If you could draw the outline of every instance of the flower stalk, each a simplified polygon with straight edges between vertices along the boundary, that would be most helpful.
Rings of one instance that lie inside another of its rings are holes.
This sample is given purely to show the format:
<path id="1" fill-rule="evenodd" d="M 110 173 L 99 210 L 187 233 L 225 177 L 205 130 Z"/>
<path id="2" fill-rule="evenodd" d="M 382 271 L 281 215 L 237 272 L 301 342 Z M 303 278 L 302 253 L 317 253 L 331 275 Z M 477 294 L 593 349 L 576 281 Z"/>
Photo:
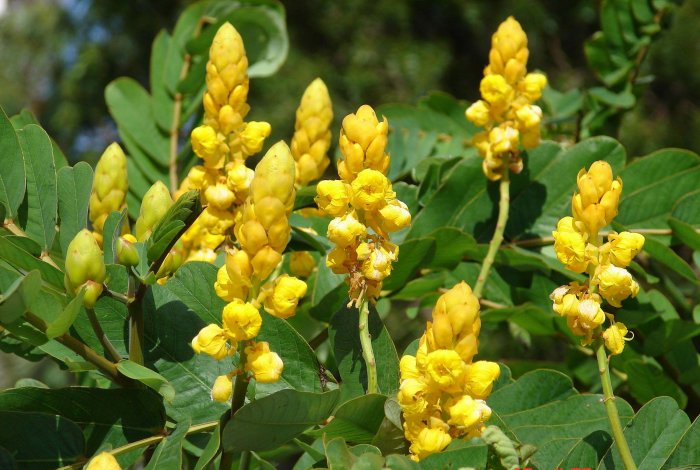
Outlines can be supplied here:
<path id="1" fill-rule="evenodd" d="M 369 331 L 369 305 L 365 298 L 360 302 L 359 311 L 359 335 L 364 359 L 367 369 L 367 381 L 368 379 L 367 394 L 378 393 L 376 360 L 373 351 L 371 340 L 371 335 Z"/>

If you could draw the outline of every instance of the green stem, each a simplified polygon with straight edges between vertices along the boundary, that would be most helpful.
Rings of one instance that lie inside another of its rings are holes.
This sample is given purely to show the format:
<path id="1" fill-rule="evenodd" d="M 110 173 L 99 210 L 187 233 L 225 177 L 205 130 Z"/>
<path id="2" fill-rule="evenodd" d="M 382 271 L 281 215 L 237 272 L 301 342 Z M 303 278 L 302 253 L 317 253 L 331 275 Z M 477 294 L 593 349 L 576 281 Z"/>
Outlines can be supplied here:
<path id="1" fill-rule="evenodd" d="M 366 299 L 363 299 L 359 307 L 359 334 L 363 355 L 367 368 L 367 376 L 368 382 L 367 393 L 377 393 L 377 374 L 376 363 L 372 347 L 371 338 L 368 322 L 369 316 L 369 305 Z"/>
<path id="2" fill-rule="evenodd" d="M 137 281 L 133 275 L 129 275 L 129 292 L 128 297 L 134 298 L 131 302 L 127 304 L 129 315 L 129 360 L 141 365 L 144 363 L 143 349 L 144 335 L 144 320 L 142 300 L 142 295 L 133 295 L 135 284 Z"/>
<path id="3" fill-rule="evenodd" d="M 482 266 L 475 285 L 473 292 L 477 299 L 481 297 L 483 290 L 491 268 L 495 259 L 496 254 L 503 240 L 503 236 L 508 217 L 509 206 L 510 202 L 509 189 L 509 172 L 506 170 L 500 182 L 499 189 L 500 195 L 499 210 L 496 227 L 492 238 L 490 242 L 487 254 L 483 261 Z"/>
<path id="4" fill-rule="evenodd" d="M 94 311 L 92 308 L 86 308 L 87 314 L 94 332 L 100 341 L 106 352 L 112 357 L 113 361 L 118 362 L 122 360 L 121 354 L 117 351 L 108 338 L 104 332 Z"/>
<path id="5" fill-rule="evenodd" d="M 245 342 L 242 341 L 238 343 L 239 357 L 239 366 L 240 372 L 236 377 L 232 397 L 232 402 L 230 417 L 232 418 L 239 409 L 244 405 L 249 381 L 244 369 L 247 358 L 245 351 Z M 220 466 L 220 470 L 230 470 L 234 460 L 234 453 L 229 451 L 223 451 Z M 241 470 L 247 470 L 250 459 L 250 451 L 242 451 L 238 468 Z"/>
<path id="6" fill-rule="evenodd" d="M 598 338 L 596 346 L 596 354 L 604 397 L 603 399 L 615 442 L 622 459 L 625 470 L 636 470 L 636 465 L 633 459 L 621 425 L 617 409 L 615 405 L 613 390 L 610 377 L 608 359 L 605 351 L 604 342 Z"/>

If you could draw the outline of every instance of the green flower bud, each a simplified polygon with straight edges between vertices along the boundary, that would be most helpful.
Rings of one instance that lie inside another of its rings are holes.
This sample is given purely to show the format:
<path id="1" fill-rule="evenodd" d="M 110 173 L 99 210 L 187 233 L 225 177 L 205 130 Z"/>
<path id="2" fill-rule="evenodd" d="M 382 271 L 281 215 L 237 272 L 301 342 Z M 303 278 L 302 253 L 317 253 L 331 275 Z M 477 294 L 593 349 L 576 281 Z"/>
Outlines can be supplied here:
<path id="1" fill-rule="evenodd" d="M 88 280 L 85 284 L 85 291 L 83 299 L 83 305 L 88 309 L 92 309 L 101 294 L 103 290 L 103 284 L 91 281 Z"/>
<path id="2" fill-rule="evenodd" d="M 112 143 L 105 151 L 96 165 L 92 191 L 90 198 L 89 215 L 94 231 L 101 234 L 105 220 L 112 211 L 120 211 L 125 208 L 126 195 L 128 188 L 127 163 L 126 157 L 120 146 L 116 143 Z"/>
<path id="3" fill-rule="evenodd" d="M 136 222 L 134 232 L 138 241 L 145 241 L 150 235 L 154 226 L 158 223 L 172 205 L 173 201 L 169 191 L 162 182 L 158 181 L 151 186 L 151 187 L 144 196 L 140 210 L 140 214 Z"/>
<path id="4" fill-rule="evenodd" d="M 65 265 L 65 283 L 67 290 L 74 294 L 78 292 L 83 285 L 88 281 L 92 281 L 91 284 L 96 284 L 100 287 L 90 287 L 90 296 L 93 296 L 95 301 L 102 289 L 102 285 L 106 276 L 106 269 L 103 257 L 103 253 L 92 233 L 86 229 L 82 229 L 74 238 L 71 242 L 68 247 Z M 86 300 L 89 296 L 86 292 Z"/>
<path id="5" fill-rule="evenodd" d="M 128 234 L 118 238 L 116 250 L 118 262 L 125 266 L 136 266 L 139 262 L 139 253 L 134 245 L 137 241 L 133 235 Z"/>

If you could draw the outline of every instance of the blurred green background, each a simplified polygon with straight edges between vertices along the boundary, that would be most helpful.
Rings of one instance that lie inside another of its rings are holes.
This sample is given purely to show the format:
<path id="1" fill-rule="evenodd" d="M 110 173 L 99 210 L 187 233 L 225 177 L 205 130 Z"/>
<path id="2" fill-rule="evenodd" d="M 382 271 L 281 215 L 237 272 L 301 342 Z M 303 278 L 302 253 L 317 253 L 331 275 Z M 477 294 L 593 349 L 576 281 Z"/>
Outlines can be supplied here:
<path id="1" fill-rule="evenodd" d="M 273 140 L 291 137 L 295 110 L 303 90 L 318 75 L 327 82 L 334 104 L 336 129 L 341 118 L 364 102 L 375 106 L 392 102 L 413 103 L 431 90 L 443 90 L 461 99 L 475 100 L 490 45 L 490 35 L 507 15 L 515 15 L 528 34 L 531 54 L 529 68 L 546 72 L 553 87 L 561 91 L 597 83 L 584 58 L 583 42 L 599 29 L 596 1 L 467 1 L 317 0 L 284 1 L 291 49 L 285 65 L 273 77 L 252 80 L 250 98 L 252 120 L 266 120 L 273 125 Z M 131 76 L 147 86 L 151 42 L 161 28 L 171 29 L 188 0 L 2 0 L 0 4 L 0 104 L 10 116 L 25 108 L 30 109 L 73 162 L 80 160 L 94 161 L 107 144 L 119 138 L 107 110 L 103 94 L 105 86 L 116 77 Z M 700 152 L 700 0 L 688 0 L 668 18 L 661 36 L 653 43 L 640 75 L 650 81 L 638 106 L 624 117 L 619 136 L 631 156 L 645 154 L 661 147 L 677 146 Z M 70 378 L 51 363 L 27 364 L 2 353 L 0 357 L 0 388 L 12 385 L 18 376 L 36 376 L 50 385 L 59 385 Z"/>

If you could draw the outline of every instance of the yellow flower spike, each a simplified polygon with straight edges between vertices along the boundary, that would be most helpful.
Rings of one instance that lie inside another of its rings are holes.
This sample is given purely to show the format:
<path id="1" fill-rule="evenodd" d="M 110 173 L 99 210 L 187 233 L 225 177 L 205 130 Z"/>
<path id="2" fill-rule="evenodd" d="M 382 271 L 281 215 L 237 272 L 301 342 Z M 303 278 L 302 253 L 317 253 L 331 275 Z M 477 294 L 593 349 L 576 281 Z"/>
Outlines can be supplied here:
<path id="1" fill-rule="evenodd" d="M 606 265 L 600 267 L 596 272 L 593 282 L 598 285 L 598 290 L 600 294 L 607 302 L 616 307 L 621 307 L 621 302 L 629 297 L 636 297 L 639 291 L 639 286 L 626 269 L 610 265 Z"/>
<path id="2" fill-rule="evenodd" d="M 493 383 L 500 375 L 500 369 L 497 363 L 486 361 L 477 361 L 467 367 L 466 374 L 466 381 L 467 389 L 472 397 L 480 399 L 486 399 L 492 391 Z"/>
<path id="3" fill-rule="evenodd" d="M 338 172 L 341 178 L 348 183 L 354 180 L 358 173 L 364 169 L 372 169 L 386 174 L 389 164 L 389 156 L 385 153 L 388 131 L 388 122 L 385 117 L 380 123 L 372 107 L 363 104 L 355 114 L 350 114 L 343 119 L 339 144 L 344 159 L 338 163 Z"/>
<path id="4" fill-rule="evenodd" d="M 307 251 L 296 251 L 291 253 L 290 260 L 290 270 L 293 275 L 300 278 L 308 278 L 312 273 L 316 267 L 316 261 L 312 255 Z"/>
<path id="5" fill-rule="evenodd" d="M 609 164 L 603 161 L 597 161 L 592 164 L 588 171 L 582 169 L 577 176 L 579 191 L 572 199 L 572 212 L 575 220 L 582 222 L 591 237 L 595 236 L 600 229 L 609 224 L 617 214 L 619 200 L 622 189 L 622 182 L 619 178 L 612 180 L 612 170 Z"/>
<path id="6" fill-rule="evenodd" d="M 192 148 L 195 154 L 204 161 L 204 166 L 208 168 L 219 168 L 223 166 L 224 158 L 223 144 L 219 139 L 215 129 L 207 125 L 202 125 L 192 130 L 191 135 Z"/>
<path id="7" fill-rule="evenodd" d="M 616 322 L 605 330 L 602 335 L 607 349 L 609 350 L 611 355 L 617 355 L 623 352 L 625 343 L 628 339 L 624 337 L 628 334 L 628 330 L 624 324 L 620 322 Z"/>
<path id="8" fill-rule="evenodd" d="M 471 289 L 465 282 L 461 282 L 448 291 L 439 298 L 433 311 L 433 338 L 438 348 L 452 348 L 454 344 L 459 341 L 462 336 L 472 334 L 478 334 L 480 327 L 479 313 L 480 307 L 478 302 Z"/>
<path id="9" fill-rule="evenodd" d="M 257 382 L 266 383 L 272 383 L 278 381 L 282 373 L 284 364 L 278 354 L 270 351 L 269 343 L 265 342 L 255 342 L 250 344 L 244 349 L 247 356 L 247 360 L 245 366 L 246 371 L 252 373 Z"/>
<path id="10" fill-rule="evenodd" d="M 197 353 L 204 353 L 220 361 L 232 353 L 229 350 L 227 339 L 224 329 L 215 324 L 210 324 L 202 329 L 192 341 L 191 345 L 193 350 Z"/>
<path id="11" fill-rule="evenodd" d="M 501 23 L 492 37 L 492 48 L 489 55 L 490 63 L 488 67 L 484 70 L 485 75 L 497 74 L 502 75 L 507 78 L 509 83 L 515 83 L 523 78 L 529 53 L 527 46 L 527 37 L 519 22 L 511 16 Z"/>
<path id="12" fill-rule="evenodd" d="M 628 232 L 622 232 L 618 234 L 612 233 L 608 236 L 609 244 L 609 249 L 608 253 L 610 262 L 617 267 L 624 268 L 628 266 L 636 255 L 640 252 L 643 247 L 645 240 L 644 236 L 640 234 Z"/>
<path id="13" fill-rule="evenodd" d="M 416 440 L 412 444 L 410 447 L 411 456 L 416 462 L 434 453 L 442 451 L 446 447 L 448 446 L 452 439 L 448 433 L 443 428 L 432 428 L 424 427 L 419 433 Z"/>
<path id="14" fill-rule="evenodd" d="M 572 217 L 565 217 L 560 219 L 557 225 L 557 230 L 552 232 L 554 239 L 554 246 L 557 257 L 569 270 L 579 273 L 586 271 L 589 261 L 586 255 L 586 242 L 583 234 L 578 231 Z"/>
<path id="15" fill-rule="evenodd" d="M 252 339 L 257 335 L 262 324 L 262 318 L 257 308 L 250 304 L 239 299 L 235 299 L 224 307 L 222 314 L 222 320 L 226 336 L 233 341 L 244 341 Z"/>
<path id="16" fill-rule="evenodd" d="M 269 123 L 265 122 L 258 122 L 252 121 L 247 123 L 245 128 L 241 134 L 241 142 L 246 155 L 252 155 L 261 151 L 265 140 L 271 134 L 271 127 Z"/>
<path id="17" fill-rule="evenodd" d="M 351 212 L 341 217 L 336 217 L 329 223 L 328 227 L 327 238 L 333 243 L 342 248 L 355 244 L 357 239 L 367 235 L 367 229 L 362 223 L 358 221 L 354 212 Z"/>
<path id="18" fill-rule="evenodd" d="M 313 180 L 320 178 L 329 164 L 327 154 L 331 141 L 330 125 L 333 118 L 332 105 L 326 84 L 319 78 L 315 78 L 306 89 L 296 112 L 295 132 L 291 142 L 292 155 L 297 163 L 296 181 L 299 186 L 303 186 Z"/>
<path id="19" fill-rule="evenodd" d="M 128 189 L 127 168 L 126 156 L 120 146 L 116 143 L 112 143 L 104 151 L 95 168 L 93 184 L 89 202 L 89 216 L 94 232 L 101 234 L 105 220 L 111 212 L 123 210 L 126 206 L 126 194 Z"/>
<path id="20" fill-rule="evenodd" d="M 214 383 L 212 387 L 211 396 L 212 400 L 217 402 L 224 403 L 229 401 L 231 397 L 233 390 L 233 386 L 232 379 L 227 375 L 221 375 L 216 378 Z"/>
<path id="21" fill-rule="evenodd" d="M 92 458 L 88 464 L 85 468 L 85 470 L 123 470 L 116 459 L 111 453 L 105 451 Z"/>
<path id="22" fill-rule="evenodd" d="M 351 184 L 353 196 L 352 203 L 355 208 L 371 211 L 379 209 L 386 204 L 386 199 L 395 197 L 391 184 L 387 177 L 382 173 L 378 171 L 370 169 L 365 169 L 360 172 Z"/>
<path id="23" fill-rule="evenodd" d="M 325 213 L 331 216 L 342 216 L 347 212 L 350 201 L 351 191 L 350 185 L 342 181 L 336 180 L 324 180 L 319 182 L 316 188 L 317 194 L 315 201 L 320 209 Z"/>
<path id="24" fill-rule="evenodd" d="M 139 241 L 144 241 L 150 237 L 151 231 L 162 218 L 174 202 L 167 187 L 161 181 L 157 181 L 149 189 L 144 196 L 140 210 L 140 214 L 135 224 L 134 233 Z"/>
<path id="25" fill-rule="evenodd" d="M 206 79 L 208 90 L 205 94 L 205 111 L 218 117 L 218 110 L 223 106 L 228 104 L 243 117 L 247 114 L 246 102 L 249 84 L 247 73 L 248 62 L 241 36 L 231 24 L 227 22 L 220 27 L 213 40 L 209 53 L 209 60 L 206 68 L 207 72 Z"/>
<path id="26" fill-rule="evenodd" d="M 226 266 L 222 266 L 217 272 L 217 279 L 214 285 L 215 292 L 218 297 L 228 302 L 234 301 L 236 299 L 246 299 L 249 290 L 247 286 L 238 280 L 234 281 L 229 275 Z"/>
<path id="27" fill-rule="evenodd" d="M 296 313 L 297 306 L 301 298 L 305 297 L 307 290 L 307 286 L 305 282 L 301 280 L 283 273 L 273 281 L 268 282 L 262 289 L 262 296 L 264 299 L 264 310 L 275 317 L 286 319 L 292 316 Z"/>

